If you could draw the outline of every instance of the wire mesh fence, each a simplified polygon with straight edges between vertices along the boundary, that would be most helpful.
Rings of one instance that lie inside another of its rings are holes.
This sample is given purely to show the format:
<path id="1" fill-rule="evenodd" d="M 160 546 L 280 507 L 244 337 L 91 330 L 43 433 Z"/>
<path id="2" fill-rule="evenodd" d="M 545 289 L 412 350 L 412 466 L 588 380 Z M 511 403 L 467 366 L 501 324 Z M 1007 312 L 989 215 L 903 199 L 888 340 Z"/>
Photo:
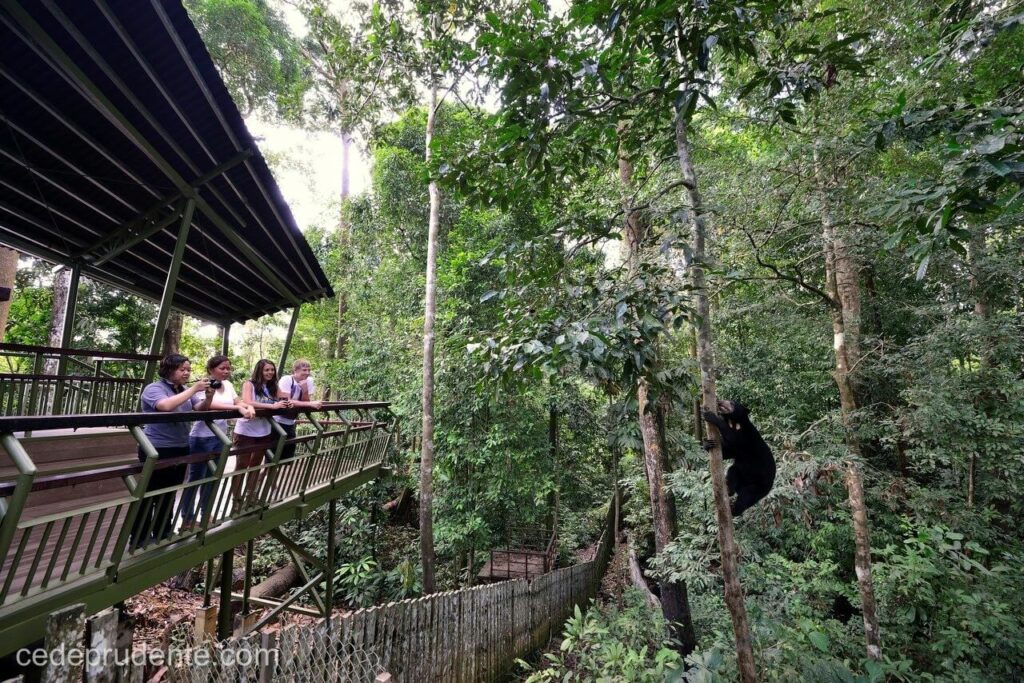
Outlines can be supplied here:
<path id="1" fill-rule="evenodd" d="M 195 632 L 192 623 L 182 622 L 172 631 L 167 654 L 167 680 L 177 683 L 259 683 L 266 681 L 287 681 L 321 683 L 344 681 L 372 683 L 384 672 L 376 655 L 358 648 L 342 636 L 340 619 L 332 622 L 323 621 L 306 626 L 293 625 L 276 632 L 258 632 L 224 641 L 219 641 Z"/>

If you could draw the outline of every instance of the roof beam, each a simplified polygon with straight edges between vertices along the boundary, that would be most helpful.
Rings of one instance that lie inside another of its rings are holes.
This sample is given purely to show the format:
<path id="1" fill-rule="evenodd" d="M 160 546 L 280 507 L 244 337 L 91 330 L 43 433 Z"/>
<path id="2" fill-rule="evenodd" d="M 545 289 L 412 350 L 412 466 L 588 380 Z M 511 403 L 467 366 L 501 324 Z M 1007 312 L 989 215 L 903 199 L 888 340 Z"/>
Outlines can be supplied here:
<path id="1" fill-rule="evenodd" d="M 117 193 L 111 190 L 105 185 L 84 171 L 74 163 L 41 140 L 34 136 L 2 113 L 0 113 L 0 119 L 11 129 L 40 148 L 72 170 L 76 176 L 84 180 L 114 200 L 133 212 L 138 212 L 137 208 L 127 201 Z"/>
<path id="2" fill-rule="evenodd" d="M 30 99 L 83 141 L 145 191 L 155 197 L 159 196 L 157 192 L 145 183 L 113 154 L 97 141 L 66 118 L 59 110 L 48 103 L 40 94 L 28 87 L 12 73 L 0 65 L 0 75 L 20 90 Z"/>
<path id="3" fill-rule="evenodd" d="M 252 264 L 266 277 L 271 284 L 293 304 L 298 303 L 298 299 L 263 260 L 257 252 L 240 237 L 237 233 L 177 172 L 134 126 L 127 118 L 102 92 L 17 1 L 4 4 L 12 19 L 29 35 L 26 36 L 12 27 L 31 48 L 43 50 L 39 55 L 56 65 L 55 71 L 86 96 L 89 101 L 150 159 L 181 192 L 187 198 L 196 199 L 197 208 L 217 225 L 229 240 L 243 251 Z M 74 32 L 73 26 L 65 25 L 68 30 Z M 174 141 L 167 141 L 176 149 Z M 146 115 L 144 109 L 140 109 L 140 114 Z M 156 130 L 163 130 L 157 125 Z"/>
<path id="4" fill-rule="evenodd" d="M 181 213 L 180 207 L 175 209 L 174 215 L 166 216 L 153 225 L 168 205 L 176 204 L 186 197 L 180 191 L 157 201 L 144 212 L 136 217 L 126 222 L 118 229 L 76 255 L 91 261 L 90 256 L 95 255 L 94 265 L 99 265 L 157 234 L 173 222 Z M 198 189 L 250 157 L 253 152 L 251 148 L 242 152 L 193 181 L 190 185 L 193 189 Z"/>
<path id="5" fill-rule="evenodd" d="M 199 73 L 194 61 L 175 30 L 164 8 L 159 0 L 152 0 L 152 5 L 179 54 L 188 67 L 191 76 L 215 114 L 226 134 L 235 147 L 239 147 L 240 143 L 231 127 L 226 121 L 207 84 Z M 277 219 L 283 225 L 288 225 L 279 212 L 277 207 L 252 167 L 251 162 L 247 162 L 246 167 L 250 175 Z M 318 282 L 312 267 L 303 258 L 303 262 L 313 284 Z M 300 255 L 302 251 L 297 244 L 293 235 L 289 232 L 287 236 L 293 247 Z M 120 32 L 120 26 L 114 26 Z"/>

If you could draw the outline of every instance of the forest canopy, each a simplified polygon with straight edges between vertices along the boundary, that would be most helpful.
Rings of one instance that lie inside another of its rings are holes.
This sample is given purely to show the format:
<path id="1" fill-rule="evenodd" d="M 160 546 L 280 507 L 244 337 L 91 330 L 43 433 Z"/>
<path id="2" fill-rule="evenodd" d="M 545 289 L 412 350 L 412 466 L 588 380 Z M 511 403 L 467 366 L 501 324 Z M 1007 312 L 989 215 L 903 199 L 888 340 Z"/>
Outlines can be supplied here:
<path id="1" fill-rule="evenodd" d="M 339 297 L 303 307 L 289 357 L 309 358 L 319 385 L 335 397 L 389 400 L 402 421 L 403 447 L 394 482 L 372 489 L 377 497 L 408 489 L 427 504 L 429 547 L 406 535 L 347 585 L 353 605 L 471 584 L 488 551 L 521 526 L 556 528 L 563 562 L 590 544 L 617 486 L 625 490 L 624 524 L 672 627 L 639 602 L 598 607 L 569 624 L 583 633 L 524 676 L 656 679 L 671 669 L 691 680 L 736 680 L 745 670 L 726 554 L 735 528 L 736 568 L 757 677 L 764 680 L 1015 680 L 1024 668 L 1024 259 L 1024 8 L 1015 2 L 661 1 L 375 3 L 341 8 L 325 0 L 187 0 L 188 7 L 241 111 L 361 145 L 371 160 L 368 191 L 349 195 L 346 179 L 328 221 L 302 227 Z M 771 492 L 741 517 L 723 516 L 701 411 L 710 394 L 744 404 L 778 466 Z M 83 279 L 74 346 L 145 351 L 156 308 Z M 21 259 L 4 342 L 46 344 L 55 277 L 45 263 Z M 237 373 L 281 352 L 283 316 L 250 324 L 231 350 Z M 213 354 L 219 342 L 187 318 L 178 347 L 196 359 Z M 353 501 L 351 528 L 383 523 L 367 511 L 382 500 Z M 369 555 L 370 535 L 355 535 L 340 551 L 351 564 Z M 425 363 L 429 364 L 430 435 L 423 434 Z M 858 504 L 866 511 L 870 540 L 855 528 Z M 859 563 L 871 561 L 869 606 Z M 623 673 L 630 656 L 645 664 Z"/>

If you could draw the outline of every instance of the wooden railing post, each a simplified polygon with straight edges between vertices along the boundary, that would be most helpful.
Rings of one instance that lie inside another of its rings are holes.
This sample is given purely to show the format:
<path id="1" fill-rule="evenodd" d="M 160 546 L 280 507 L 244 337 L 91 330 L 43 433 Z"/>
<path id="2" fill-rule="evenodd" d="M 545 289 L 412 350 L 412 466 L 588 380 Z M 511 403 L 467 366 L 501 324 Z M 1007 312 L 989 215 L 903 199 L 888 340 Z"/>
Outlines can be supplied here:
<path id="1" fill-rule="evenodd" d="M 269 465 L 265 465 L 265 453 L 263 460 L 259 465 L 258 469 L 265 470 L 267 475 L 264 479 L 264 492 L 260 499 L 261 505 L 267 504 L 269 498 L 273 493 L 280 467 L 279 463 L 287 440 L 287 434 L 278 422 L 271 417 L 269 420 L 272 430 L 278 436 Z"/>
<path id="2" fill-rule="evenodd" d="M 14 492 L 9 501 L 0 500 L 0 558 L 7 558 L 22 512 L 32 487 L 37 468 L 20 443 L 11 433 L 0 434 L 0 442 L 18 471 L 17 481 Z M 14 569 L 13 561 L 9 571 L 13 574 Z M 0 593 L 0 603 L 5 595 Z"/>
<path id="3" fill-rule="evenodd" d="M 146 504 L 145 497 L 151 477 L 158 459 L 158 453 L 146 436 L 141 426 L 136 425 L 129 428 L 146 457 L 138 480 L 133 482 L 134 477 L 125 477 L 134 500 L 130 505 L 111 557 L 111 564 L 108 571 L 112 576 L 116 574 L 126 549 L 130 537 L 141 509 Z"/>
<path id="4" fill-rule="evenodd" d="M 94 380 L 91 392 L 89 406 L 89 412 L 93 413 L 97 412 L 100 392 L 99 389 L 100 385 L 99 381 L 103 373 L 102 369 L 103 363 L 103 359 L 96 359 L 94 365 Z M 113 406 L 110 406 L 108 401 L 107 409 L 101 412 L 110 412 Z"/>
<path id="5" fill-rule="evenodd" d="M 37 379 L 32 382 L 29 400 L 29 409 L 28 413 L 31 415 L 37 415 L 41 413 L 38 403 L 40 390 L 40 381 Z M 44 358 L 41 352 L 34 353 L 33 374 L 37 377 L 42 374 L 44 365 Z"/>
<path id="6" fill-rule="evenodd" d="M 200 525 L 200 537 L 204 536 L 212 520 L 214 507 L 218 496 L 219 485 L 223 480 L 232 445 L 231 439 L 227 435 L 214 421 L 205 421 L 205 424 L 221 442 L 222 446 L 213 475 L 216 481 L 204 486 L 214 487 L 203 505 L 202 515 Z M 201 486 L 198 498 L 202 499 Z"/>

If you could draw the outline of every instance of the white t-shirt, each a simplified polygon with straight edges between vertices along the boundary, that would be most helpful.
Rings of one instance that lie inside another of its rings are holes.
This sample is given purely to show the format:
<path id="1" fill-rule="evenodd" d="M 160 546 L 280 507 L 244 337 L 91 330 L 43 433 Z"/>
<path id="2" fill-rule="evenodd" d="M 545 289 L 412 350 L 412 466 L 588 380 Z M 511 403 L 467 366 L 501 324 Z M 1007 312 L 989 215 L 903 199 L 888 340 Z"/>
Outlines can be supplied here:
<path id="1" fill-rule="evenodd" d="M 253 437 L 264 437 L 270 435 L 272 430 L 269 419 L 265 417 L 256 417 L 252 419 L 241 418 L 237 420 L 233 433 Z M 267 403 L 274 403 L 279 399 L 275 396 L 271 397 L 266 392 L 258 402 Z M 258 399 L 261 398 L 254 394 L 254 398 Z"/>
<path id="2" fill-rule="evenodd" d="M 214 392 L 213 403 L 233 405 L 237 395 L 230 381 L 223 381 L 222 386 Z M 202 420 L 194 422 L 189 437 L 206 438 L 216 436 Z M 205 399 L 205 392 L 198 392 L 191 397 L 193 408 L 196 409 Z M 214 423 L 223 431 L 227 431 L 227 420 L 215 420 Z"/>
<path id="3" fill-rule="evenodd" d="M 292 375 L 284 375 L 279 382 L 279 389 L 283 392 L 289 395 L 292 400 L 301 400 L 301 389 L 303 383 L 308 392 L 309 401 L 312 399 L 315 388 L 313 378 L 310 376 L 302 383 L 295 383 Z M 294 424 L 296 419 L 279 415 L 274 417 L 276 421 L 282 424 Z"/>

